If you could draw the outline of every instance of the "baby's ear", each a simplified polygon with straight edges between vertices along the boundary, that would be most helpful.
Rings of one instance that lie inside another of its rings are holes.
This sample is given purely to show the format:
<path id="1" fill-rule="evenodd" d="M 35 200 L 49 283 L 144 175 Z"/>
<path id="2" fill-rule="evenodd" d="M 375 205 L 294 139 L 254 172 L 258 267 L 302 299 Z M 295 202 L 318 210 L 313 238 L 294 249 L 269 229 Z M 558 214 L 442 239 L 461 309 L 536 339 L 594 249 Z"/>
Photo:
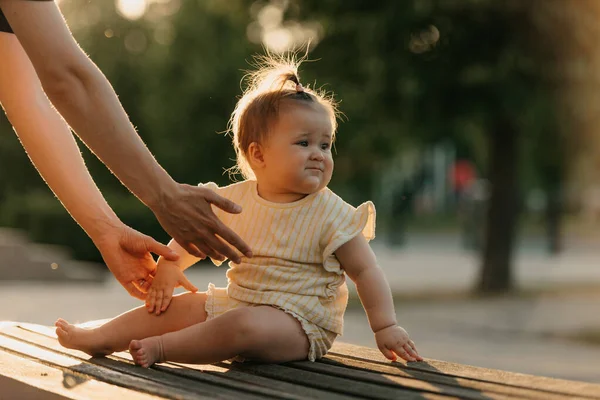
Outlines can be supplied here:
<path id="1" fill-rule="evenodd" d="M 248 156 L 250 165 L 254 168 L 258 167 L 259 168 L 264 167 L 265 163 L 264 157 L 263 150 L 262 146 L 257 142 L 252 142 L 248 148 Z"/>

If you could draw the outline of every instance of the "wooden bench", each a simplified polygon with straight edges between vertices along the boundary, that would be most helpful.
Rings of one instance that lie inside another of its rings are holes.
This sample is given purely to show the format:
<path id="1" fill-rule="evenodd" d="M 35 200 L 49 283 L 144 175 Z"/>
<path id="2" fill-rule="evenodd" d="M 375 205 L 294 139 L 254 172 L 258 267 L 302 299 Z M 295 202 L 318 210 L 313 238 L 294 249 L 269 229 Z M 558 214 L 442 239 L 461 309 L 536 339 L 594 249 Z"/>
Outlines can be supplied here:
<path id="1" fill-rule="evenodd" d="M 147 370 L 134 365 L 128 353 L 118 353 L 105 358 L 91 358 L 83 353 L 63 348 L 57 341 L 52 328 L 38 325 L 0 322 L 0 400 L 25 399 L 203 399 L 208 398 L 231 399 L 353 399 L 361 398 L 380 399 L 495 399 L 512 398 L 535 399 L 600 399 L 600 385 L 582 382 L 562 380 L 475 367 L 428 359 L 422 363 L 390 363 L 375 349 L 337 343 L 326 358 L 317 362 L 294 362 L 281 365 L 224 362 L 211 365 L 187 365 L 175 363 L 164 363 Z"/>

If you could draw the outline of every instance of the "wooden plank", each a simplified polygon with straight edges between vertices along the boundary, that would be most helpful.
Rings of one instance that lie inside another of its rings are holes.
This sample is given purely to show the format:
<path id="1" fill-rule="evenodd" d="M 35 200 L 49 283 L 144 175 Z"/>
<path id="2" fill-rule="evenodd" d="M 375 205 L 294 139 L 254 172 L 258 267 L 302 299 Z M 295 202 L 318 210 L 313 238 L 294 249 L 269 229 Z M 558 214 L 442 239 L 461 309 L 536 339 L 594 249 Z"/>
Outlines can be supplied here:
<path id="1" fill-rule="evenodd" d="M 231 383 L 229 379 L 216 377 L 204 374 L 196 374 L 191 379 L 183 374 L 166 374 L 159 372 L 156 368 L 148 369 L 134 365 L 128 353 L 121 353 L 121 357 L 101 357 L 93 358 L 82 352 L 62 347 L 56 339 L 17 327 L 3 330 L 2 334 L 61 354 L 66 354 L 81 361 L 111 369 L 124 375 L 146 379 L 168 387 L 174 387 L 185 388 L 195 393 L 199 393 L 225 399 L 236 399 L 243 395 L 246 399 L 283 398 L 282 394 L 270 389 L 268 394 L 263 389 L 259 395 L 252 393 L 251 388 L 238 382 Z"/>
<path id="2" fill-rule="evenodd" d="M 289 364 L 292 367 L 317 373 L 324 377 L 329 376 L 341 377 L 359 382 L 366 382 L 385 386 L 394 387 L 410 388 L 419 391 L 434 393 L 458 397 L 462 399 L 478 400 L 495 399 L 507 399 L 511 397 L 507 395 L 490 391 L 484 392 L 468 386 L 453 385 L 445 383 L 432 382 L 427 379 L 417 379 L 409 374 L 408 375 L 379 373 L 382 371 L 361 370 L 353 368 L 347 368 L 348 364 L 334 362 L 323 360 L 318 363 L 298 362 Z"/>
<path id="3" fill-rule="evenodd" d="M 478 367 L 428 359 L 424 362 L 407 363 L 401 362 L 392 363 L 384 357 L 378 350 L 364 347 L 355 346 L 344 343 L 336 342 L 329 354 L 333 355 L 358 360 L 368 363 L 371 370 L 371 364 L 393 365 L 407 372 L 412 371 L 417 371 L 433 373 L 443 376 L 458 377 L 519 388 L 534 390 L 561 395 L 589 399 L 600 399 L 600 385 L 591 383 L 558 379 Z"/>
<path id="4" fill-rule="evenodd" d="M 417 399 L 421 400 L 425 398 L 432 399 L 447 399 L 456 397 L 429 393 L 425 393 L 404 387 L 394 387 L 384 386 L 377 384 L 368 383 L 332 376 L 324 376 L 320 374 L 308 371 L 301 370 L 283 365 L 245 363 L 241 364 L 232 364 L 231 369 L 252 373 L 270 378 L 303 385 L 309 387 L 318 388 L 337 393 L 371 399 L 381 399 L 385 400 L 394 399 Z"/>
<path id="5" fill-rule="evenodd" d="M 55 394 L 19 380 L 9 378 L 0 374 L 0 400 L 8 400 L 19 399 L 24 400 L 28 399 L 47 400 L 64 400 L 70 398 Z"/>
<path id="6" fill-rule="evenodd" d="M 55 338 L 50 336 L 48 330 L 38 329 L 42 333 L 32 332 L 29 325 L 26 329 L 15 327 L 5 329 L 2 334 L 61 353 L 67 354 L 76 358 L 119 371 L 125 374 L 141 377 L 169 385 L 180 385 L 189 389 L 194 389 L 206 391 L 210 388 L 212 394 L 224 398 L 238 398 L 243 394 L 244 398 L 253 399 L 271 398 L 297 400 L 304 398 L 300 396 L 276 390 L 271 387 L 260 385 L 250 380 L 246 382 L 240 382 L 222 374 L 207 374 L 200 371 L 185 368 L 177 364 L 159 364 L 150 369 L 141 368 L 134 365 L 130 354 L 125 352 L 117 353 L 105 358 L 91 358 L 86 354 L 79 351 L 62 347 Z M 226 375 L 231 371 L 225 370 Z"/>
<path id="7" fill-rule="evenodd" d="M 310 387 L 269 378 L 241 370 L 231 369 L 231 364 L 226 362 L 209 365 L 176 364 L 186 368 L 204 372 L 208 374 L 226 374 L 228 378 L 234 379 L 247 384 L 256 384 L 276 390 L 282 393 L 293 393 L 295 397 L 300 399 L 331 400 L 348 400 L 361 398 L 353 396 L 335 393 L 329 391 L 317 389 Z"/>
<path id="8" fill-rule="evenodd" d="M 152 381 L 133 376 L 125 375 L 111 369 L 89 363 L 44 349 L 6 336 L 4 332 L 0 332 L 0 349 L 23 358 L 40 363 L 58 369 L 76 376 L 82 376 L 88 379 L 93 379 L 145 393 L 169 399 L 202 399 L 215 398 L 204 393 L 200 393 L 177 387 L 162 385 Z"/>
<path id="9" fill-rule="evenodd" d="M 434 373 L 415 370 L 408 370 L 391 363 L 382 364 L 364 361 L 333 354 L 329 354 L 322 360 L 322 364 L 315 365 L 311 369 L 324 374 L 350 374 L 358 379 L 369 381 L 376 380 L 380 376 L 384 376 L 391 381 L 396 381 L 399 377 L 408 378 L 433 385 L 443 393 L 456 395 L 462 398 L 468 398 L 475 393 L 477 398 L 495 396 L 514 397 L 526 399 L 563 399 L 564 395 L 540 390 L 516 387 L 500 384 L 458 377 L 453 377 Z M 353 368 L 354 370 L 345 367 Z"/>
<path id="10" fill-rule="evenodd" d="M 78 379 L 61 369 L 51 367 L 4 351 L 0 351 L 0 399 L 38 399 L 42 400 L 75 399 L 104 400 L 108 398 L 125 398 L 133 400 L 144 400 L 159 399 L 157 397 L 112 385 L 89 378 Z"/>
<path id="11" fill-rule="evenodd" d="M 274 396 L 289 399 L 328 399 L 334 400 L 355 399 L 359 397 L 334 393 L 305 386 L 268 378 L 250 373 L 230 369 L 230 363 L 218 363 L 214 365 L 193 365 L 177 363 L 164 363 L 153 367 L 162 372 L 173 374 L 179 374 L 192 379 L 196 379 L 204 377 L 216 376 L 222 378 L 214 382 L 226 387 L 234 385 L 241 390 L 250 390 L 258 394 Z M 63 348 L 56 340 L 56 336 L 53 329 L 38 325 L 20 324 L 3 333 L 54 349 L 58 349 L 70 355 L 85 357 L 83 353 L 73 350 Z M 126 352 L 114 353 L 113 357 L 131 361 L 131 355 Z M 43 336 L 32 336 L 31 333 L 36 333 Z"/>

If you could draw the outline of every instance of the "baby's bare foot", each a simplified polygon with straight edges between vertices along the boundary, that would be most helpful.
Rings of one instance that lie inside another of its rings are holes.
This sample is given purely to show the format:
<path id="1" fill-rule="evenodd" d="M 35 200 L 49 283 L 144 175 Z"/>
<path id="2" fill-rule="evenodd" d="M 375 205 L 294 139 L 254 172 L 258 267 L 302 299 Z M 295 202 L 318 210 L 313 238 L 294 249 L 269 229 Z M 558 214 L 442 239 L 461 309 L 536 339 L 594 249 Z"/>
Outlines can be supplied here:
<path id="1" fill-rule="evenodd" d="M 94 329 L 84 329 L 68 323 L 68 322 L 62 319 L 58 319 L 55 323 L 58 340 L 61 345 L 67 348 L 79 350 L 84 352 L 92 356 L 106 355 L 113 352 L 105 346 L 102 335 Z"/>
<path id="2" fill-rule="evenodd" d="M 135 363 L 145 368 L 147 368 L 157 362 L 164 361 L 164 357 L 162 340 L 159 336 L 155 336 L 141 340 L 131 340 L 129 347 L 129 351 Z"/>

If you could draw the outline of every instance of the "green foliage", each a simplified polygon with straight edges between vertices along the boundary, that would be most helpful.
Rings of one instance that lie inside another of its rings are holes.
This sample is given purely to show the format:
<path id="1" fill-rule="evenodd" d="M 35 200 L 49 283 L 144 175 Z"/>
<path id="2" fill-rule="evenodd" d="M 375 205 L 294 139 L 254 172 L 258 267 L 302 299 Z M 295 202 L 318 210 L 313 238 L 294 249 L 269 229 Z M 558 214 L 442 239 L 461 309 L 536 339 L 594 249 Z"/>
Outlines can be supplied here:
<path id="1" fill-rule="evenodd" d="M 378 189 L 378 176 L 388 168 L 388 161 L 407 149 L 423 147 L 442 140 L 455 142 L 460 153 L 473 158 L 483 171 L 486 163 L 487 135 L 499 116 L 508 115 L 516 122 L 527 150 L 543 146 L 551 155 L 558 143 L 544 140 L 549 126 L 541 116 L 551 108 L 539 80 L 539 68 L 529 54 L 524 32 L 527 16 L 518 2 L 426 0 L 394 1 L 291 1 L 285 15 L 286 20 L 317 21 L 322 27 L 322 37 L 309 58 L 318 61 L 303 64 L 301 80 L 334 91 L 345 117 L 339 128 L 333 189 L 353 204 L 373 197 Z M 143 19 L 129 22 L 116 12 L 113 1 L 64 0 L 60 5 L 79 43 L 110 80 L 138 131 L 161 165 L 178 181 L 190 183 L 213 181 L 223 185 L 229 181 L 223 170 L 233 165 L 235 155 L 229 139 L 222 134 L 240 91 L 240 82 L 252 54 L 264 52 L 261 47 L 247 41 L 247 28 L 254 18 L 250 3 L 242 0 L 212 1 L 181 0 L 179 9 L 159 14 L 160 1 L 152 5 Z M 40 240 L 60 242 L 76 248 L 78 257 L 98 260 L 99 254 L 51 194 L 24 154 L 5 120 L 0 120 L 0 203 L 1 223 L 24 227 Z M 89 151 L 83 153 L 94 178 L 119 216 L 133 227 L 166 242 L 167 237 L 149 211 L 132 196 Z M 525 157 L 523 166 L 529 183 L 539 179 L 538 166 L 548 161 Z M 268 3 L 256 2 L 252 9 Z"/>

